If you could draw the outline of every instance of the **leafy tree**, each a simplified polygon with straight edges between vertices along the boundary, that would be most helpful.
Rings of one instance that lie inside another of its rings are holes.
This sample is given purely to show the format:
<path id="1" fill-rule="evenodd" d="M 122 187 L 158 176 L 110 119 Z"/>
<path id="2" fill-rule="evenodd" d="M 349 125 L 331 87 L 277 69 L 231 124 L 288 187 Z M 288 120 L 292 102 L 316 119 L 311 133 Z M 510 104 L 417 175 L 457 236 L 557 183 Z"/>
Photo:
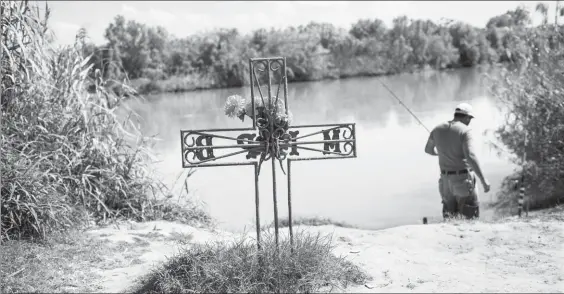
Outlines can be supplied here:
<path id="1" fill-rule="evenodd" d="M 478 30 L 467 24 L 462 23 L 458 22 L 450 27 L 450 33 L 452 37 L 453 41 L 453 45 L 457 48 L 460 54 L 460 57 L 459 61 L 461 65 L 466 66 L 473 66 L 479 63 L 481 57 L 480 44 L 480 38 Z"/>
<path id="2" fill-rule="evenodd" d="M 438 69 L 442 69 L 446 68 L 450 65 L 454 64 L 458 59 L 458 49 L 453 46 L 451 42 L 448 42 L 444 35 L 434 35 L 430 37 L 429 54 L 429 64 L 434 68 Z"/>
<path id="3" fill-rule="evenodd" d="M 543 18 L 543 22 L 542 20 L 543 25 L 547 25 L 548 23 L 548 5 L 544 3 L 541 2 L 536 5 L 536 9 L 535 10 L 541 14 Z"/>
<path id="4" fill-rule="evenodd" d="M 526 9 L 522 7 L 518 7 L 517 9 L 508 11 L 504 14 L 491 18 L 488 22 L 486 26 L 487 28 L 491 28 L 498 27 L 496 28 L 506 27 L 525 26 L 531 23 L 530 12 Z"/>
<path id="5" fill-rule="evenodd" d="M 398 73 L 408 68 L 408 62 L 409 58 L 412 53 L 413 49 L 412 49 L 403 35 L 400 35 L 397 39 L 393 40 L 390 48 L 389 55 L 389 59 L 392 64 L 390 67 L 391 72 Z"/>
<path id="6" fill-rule="evenodd" d="M 379 40 L 384 39 L 387 32 L 387 29 L 383 21 L 379 19 L 375 19 L 371 20 L 367 19 L 362 19 L 353 24 L 349 32 L 352 36 L 360 40 L 367 38 L 375 38 Z"/>
<path id="7" fill-rule="evenodd" d="M 133 79 L 148 75 L 152 78 L 161 79 L 164 73 L 163 50 L 167 41 L 167 32 L 162 28 L 149 28 L 145 25 L 131 20 L 127 22 L 123 16 L 118 15 L 106 30 L 105 37 L 108 41 L 108 49 L 112 51 L 115 57 L 119 60 L 124 71 Z"/>

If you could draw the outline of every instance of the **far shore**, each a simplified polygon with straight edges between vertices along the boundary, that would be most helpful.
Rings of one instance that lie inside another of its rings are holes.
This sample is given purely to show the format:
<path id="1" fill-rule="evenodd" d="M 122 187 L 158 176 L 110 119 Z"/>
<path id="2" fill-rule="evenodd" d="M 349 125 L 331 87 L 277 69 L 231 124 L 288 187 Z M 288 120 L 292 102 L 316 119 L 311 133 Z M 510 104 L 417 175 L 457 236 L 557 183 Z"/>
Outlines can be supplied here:
<path id="1" fill-rule="evenodd" d="M 195 84 L 189 80 L 192 77 L 173 77 L 163 80 L 151 80 L 143 78 L 135 79 L 130 81 L 134 89 L 136 89 L 138 95 L 156 95 L 163 94 L 193 92 L 209 90 L 226 89 L 236 89 L 249 86 L 250 85 L 230 86 L 222 86 L 211 84 Z M 313 80 L 289 80 L 287 84 L 307 83 L 336 80 L 343 80 L 357 78 L 364 78 L 381 77 L 398 76 L 406 74 L 416 74 L 424 72 L 445 72 L 463 69 L 474 69 L 489 68 L 497 65 L 480 64 L 482 65 L 470 66 L 453 66 L 442 69 L 436 69 L 428 67 L 409 71 L 394 73 L 362 73 L 347 75 L 343 75 L 339 77 L 329 77 Z M 154 90 L 150 91 L 143 91 L 149 84 L 153 85 Z"/>

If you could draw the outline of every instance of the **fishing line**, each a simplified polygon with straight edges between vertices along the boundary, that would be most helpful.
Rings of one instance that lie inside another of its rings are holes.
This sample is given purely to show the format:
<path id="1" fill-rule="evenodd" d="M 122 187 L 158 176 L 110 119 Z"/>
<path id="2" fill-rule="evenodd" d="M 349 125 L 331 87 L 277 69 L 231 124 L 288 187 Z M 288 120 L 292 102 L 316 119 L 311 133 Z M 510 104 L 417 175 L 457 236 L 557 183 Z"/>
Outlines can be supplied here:
<path id="1" fill-rule="evenodd" d="M 386 84 L 379 79 L 377 79 L 388 92 L 408 111 L 418 122 L 421 126 L 427 130 L 427 132 L 431 133 L 431 132 L 416 115 L 404 104 L 400 98 L 398 98 L 392 90 L 388 88 Z"/>

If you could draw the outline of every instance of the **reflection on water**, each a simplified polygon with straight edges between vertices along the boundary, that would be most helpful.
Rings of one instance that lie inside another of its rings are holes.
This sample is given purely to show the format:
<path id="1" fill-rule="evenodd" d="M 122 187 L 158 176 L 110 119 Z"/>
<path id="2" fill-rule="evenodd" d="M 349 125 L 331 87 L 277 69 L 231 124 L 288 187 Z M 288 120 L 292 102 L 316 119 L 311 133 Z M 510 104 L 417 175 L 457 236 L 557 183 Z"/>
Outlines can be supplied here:
<path id="1" fill-rule="evenodd" d="M 422 152 L 429 133 L 372 77 L 309 83 L 294 83 L 289 85 L 289 103 L 294 116 L 294 124 L 357 122 L 358 159 L 297 162 L 292 169 L 293 216 L 322 216 L 368 228 L 377 228 L 419 222 L 422 216 L 440 216 L 441 210 L 437 187 L 438 171 L 437 159 Z M 229 95 L 237 94 L 248 97 L 250 90 L 242 88 L 234 88 L 152 96 L 147 103 L 131 105 L 144 119 L 142 127 L 149 134 L 158 134 L 162 140 L 156 146 L 162 160 L 157 166 L 169 182 L 173 182 L 181 171 L 179 129 L 191 129 L 248 127 L 250 123 L 226 117 L 223 113 L 223 104 Z M 478 117 L 471 124 L 477 136 L 499 124 L 501 117 L 481 85 L 479 72 L 475 70 L 460 70 L 445 72 L 432 72 L 385 77 L 381 79 L 423 122 L 428 128 L 451 118 L 455 105 L 463 101 L 471 103 Z M 249 229 L 254 223 L 254 180 L 252 167 L 215 167 L 199 169 L 190 180 L 192 196 L 204 201 L 212 215 L 221 222 L 224 229 L 234 230 Z M 480 197 L 482 202 L 490 201 L 501 181 L 513 168 L 505 158 L 498 158 L 488 145 L 489 138 L 481 137 L 478 141 L 478 152 L 486 173 L 493 185 L 493 191 Z M 261 173 L 260 191 L 261 199 L 261 217 L 263 223 L 272 221 L 272 185 L 270 164 L 264 164 Z M 281 218 L 287 216 L 286 178 L 278 171 L 278 200 Z"/>

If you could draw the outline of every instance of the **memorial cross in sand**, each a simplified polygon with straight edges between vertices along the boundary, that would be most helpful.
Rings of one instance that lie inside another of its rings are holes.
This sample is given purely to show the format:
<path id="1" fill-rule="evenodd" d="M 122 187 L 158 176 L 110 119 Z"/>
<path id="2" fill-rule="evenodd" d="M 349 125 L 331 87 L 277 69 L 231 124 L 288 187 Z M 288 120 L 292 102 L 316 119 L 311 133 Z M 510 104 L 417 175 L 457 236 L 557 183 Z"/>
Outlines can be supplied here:
<path id="1" fill-rule="evenodd" d="M 275 242 L 277 247 L 279 240 L 279 229 L 276 181 L 276 160 L 285 174 L 283 162 L 286 161 L 288 193 L 288 222 L 291 247 L 293 244 L 291 177 L 292 162 L 296 161 L 353 158 L 357 157 L 355 123 L 304 125 L 290 125 L 290 113 L 288 109 L 288 94 L 286 60 L 283 56 L 272 58 L 253 58 L 249 59 L 250 73 L 250 111 L 242 112 L 239 118 L 244 119 L 244 115 L 248 115 L 252 120 L 252 126 L 248 128 L 193 130 L 180 130 L 181 140 L 182 164 L 183 168 L 201 167 L 236 166 L 254 166 L 257 246 L 261 248 L 259 204 L 259 176 L 262 163 L 271 159 L 273 190 Z M 225 161 L 226 158 L 246 153 L 245 159 L 237 161 Z M 322 153 L 317 156 L 300 156 L 300 150 Z M 235 142 L 236 144 L 214 145 L 213 139 Z M 233 133 L 240 132 L 237 136 L 222 135 L 217 133 Z M 272 86 L 277 84 L 276 95 L 272 95 Z M 261 89 L 261 81 L 266 84 L 266 89 Z M 283 95 L 283 104 L 280 100 L 280 90 Z M 257 91 L 260 97 L 254 97 Z M 300 131 L 306 134 L 299 135 Z"/>

